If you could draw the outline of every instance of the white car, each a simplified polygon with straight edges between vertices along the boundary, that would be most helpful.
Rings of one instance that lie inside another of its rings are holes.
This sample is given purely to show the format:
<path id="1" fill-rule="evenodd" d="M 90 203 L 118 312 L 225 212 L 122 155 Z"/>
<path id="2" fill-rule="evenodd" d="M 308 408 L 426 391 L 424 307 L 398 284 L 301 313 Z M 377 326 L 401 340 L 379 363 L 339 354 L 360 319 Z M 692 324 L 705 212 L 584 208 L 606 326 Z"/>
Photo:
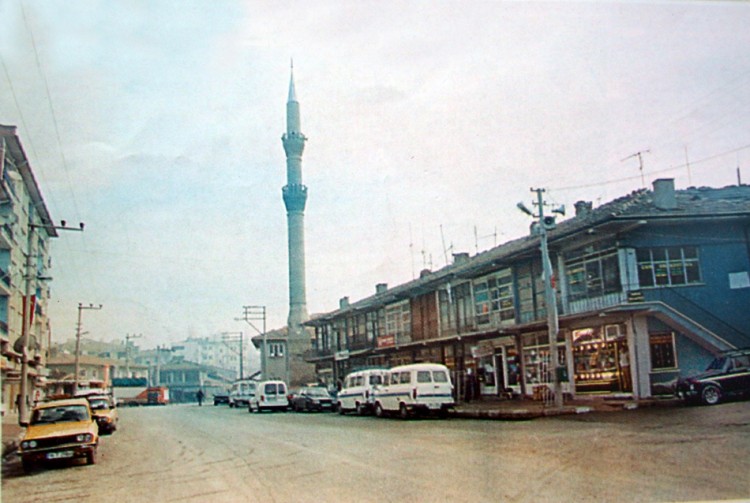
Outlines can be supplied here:
<path id="1" fill-rule="evenodd" d="M 360 415 L 374 411 L 374 391 L 375 387 L 383 384 L 383 378 L 388 373 L 387 369 L 377 368 L 354 371 L 345 377 L 342 388 L 338 393 L 338 410 L 340 414 L 353 411 Z"/>
<path id="2" fill-rule="evenodd" d="M 377 387 L 374 392 L 374 401 L 375 413 L 379 418 L 392 413 L 398 413 L 400 417 L 407 418 L 418 413 L 424 413 L 437 414 L 444 417 L 455 405 L 449 369 L 442 364 L 428 363 L 420 363 L 395 367 L 389 370 L 382 385 Z"/>
<path id="3" fill-rule="evenodd" d="M 289 407 L 288 392 L 286 384 L 282 381 L 278 380 L 266 380 L 258 383 L 253 397 L 250 401 L 248 408 L 248 412 L 260 412 L 264 410 L 276 410 L 287 411 Z"/>
<path id="4" fill-rule="evenodd" d="M 228 403 L 230 408 L 249 406 L 251 399 L 255 396 L 256 386 L 257 382 L 247 379 L 236 381 L 233 383 L 229 394 Z"/>

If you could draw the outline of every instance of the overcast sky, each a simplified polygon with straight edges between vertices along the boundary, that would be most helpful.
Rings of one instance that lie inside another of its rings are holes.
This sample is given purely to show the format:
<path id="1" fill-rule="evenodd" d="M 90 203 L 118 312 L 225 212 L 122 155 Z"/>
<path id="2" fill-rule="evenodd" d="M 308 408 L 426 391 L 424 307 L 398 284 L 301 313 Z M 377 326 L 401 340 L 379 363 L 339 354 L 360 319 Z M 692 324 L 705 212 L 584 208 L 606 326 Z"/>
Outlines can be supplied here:
<path id="1" fill-rule="evenodd" d="M 746 183 L 750 178 L 750 6 L 744 2 L 479 2 L 448 1 L 301 2 L 1 0 L 0 5 L 0 124 L 16 125 L 54 221 L 86 222 L 85 233 L 62 233 L 53 246 L 51 318 L 54 342 L 74 336 L 78 302 L 103 304 L 103 310 L 84 312 L 83 327 L 95 339 L 122 340 L 126 334 L 143 334 L 142 347 L 231 331 L 256 332 L 238 318 L 244 305 L 267 305 L 269 329 L 284 326 L 288 312 L 286 216 L 281 194 L 286 174 L 282 144 L 291 57 L 307 144 L 303 159 L 303 178 L 310 191 L 305 216 L 308 309 L 312 313 L 334 310 L 343 295 L 354 301 L 373 294 L 377 283 L 402 284 L 425 268 L 440 269 L 453 252 L 476 253 L 527 233 L 530 220 L 515 208 L 517 201 L 532 202 L 531 187 L 546 187 L 549 202 L 570 206 L 579 199 L 601 204 L 643 187 L 638 158 L 622 160 L 642 150 L 645 185 L 660 177 L 673 177 L 678 188 L 736 184 L 738 165 Z"/>

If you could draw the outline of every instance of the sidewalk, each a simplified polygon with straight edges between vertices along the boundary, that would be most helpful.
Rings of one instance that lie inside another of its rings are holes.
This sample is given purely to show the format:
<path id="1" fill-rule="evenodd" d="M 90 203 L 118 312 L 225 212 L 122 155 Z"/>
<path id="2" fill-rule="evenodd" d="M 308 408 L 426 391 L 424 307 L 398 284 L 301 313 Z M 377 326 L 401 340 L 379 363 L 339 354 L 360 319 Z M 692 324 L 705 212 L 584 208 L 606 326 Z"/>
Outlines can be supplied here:
<path id="1" fill-rule="evenodd" d="M 18 414 L 15 412 L 6 412 L 2 419 L 2 458 L 15 451 L 25 430 L 26 429 L 18 425 Z"/>
<path id="2" fill-rule="evenodd" d="M 456 404 L 454 417 L 463 418 L 509 420 L 527 420 L 543 417 L 578 414 L 593 412 L 608 412 L 635 409 L 656 406 L 670 406 L 676 403 L 674 399 L 646 399 L 642 400 L 624 399 L 604 399 L 600 398 L 567 400 L 561 408 L 557 408 L 552 404 L 546 404 L 542 401 L 520 398 L 512 399 L 483 398 L 482 400 Z"/>

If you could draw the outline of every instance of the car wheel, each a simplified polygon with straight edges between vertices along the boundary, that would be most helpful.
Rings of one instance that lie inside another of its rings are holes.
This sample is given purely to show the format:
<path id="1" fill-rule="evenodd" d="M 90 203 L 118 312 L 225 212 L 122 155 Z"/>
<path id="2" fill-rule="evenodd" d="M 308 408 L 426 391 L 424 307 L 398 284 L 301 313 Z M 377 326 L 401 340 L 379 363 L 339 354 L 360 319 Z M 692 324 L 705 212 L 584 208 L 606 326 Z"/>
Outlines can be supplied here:
<path id="1" fill-rule="evenodd" d="M 375 414 L 378 418 L 382 418 L 386 416 L 385 411 L 380 403 L 378 401 L 375 406 Z"/>
<path id="2" fill-rule="evenodd" d="M 339 403 L 337 407 L 339 415 L 345 415 L 345 411 L 343 405 L 344 404 Z"/>
<path id="3" fill-rule="evenodd" d="M 365 410 L 364 406 L 360 403 L 358 402 L 356 405 L 356 411 L 357 415 L 361 416 L 365 414 Z"/>
<path id="4" fill-rule="evenodd" d="M 96 464 L 96 449 L 90 450 L 86 457 L 87 463 L 87 464 L 92 465 Z"/>
<path id="5" fill-rule="evenodd" d="M 718 404 L 721 400 L 721 391 L 717 386 L 713 385 L 708 385 L 702 390 L 701 396 L 703 403 L 707 405 L 714 405 Z"/>
<path id="6" fill-rule="evenodd" d="M 402 419 L 409 419 L 410 415 L 408 410 L 405 404 L 401 402 L 399 409 L 399 417 Z"/>
<path id="7" fill-rule="evenodd" d="M 22 459 L 22 466 L 25 473 L 31 473 L 34 469 L 35 467 L 35 463 L 29 459 L 23 458 Z"/>

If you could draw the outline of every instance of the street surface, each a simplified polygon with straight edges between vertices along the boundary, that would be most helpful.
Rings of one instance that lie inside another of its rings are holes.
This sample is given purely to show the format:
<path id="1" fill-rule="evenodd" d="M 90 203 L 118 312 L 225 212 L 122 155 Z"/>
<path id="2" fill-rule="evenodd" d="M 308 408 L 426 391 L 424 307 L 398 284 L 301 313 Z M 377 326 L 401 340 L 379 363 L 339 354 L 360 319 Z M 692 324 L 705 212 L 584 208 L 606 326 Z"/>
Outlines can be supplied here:
<path id="1" fill-rule="evenodd" d="M 345 416 L 327 413 L 275 413 L 249 414 L 246 409 L 190 405 L 120 409 L 120 430 L 102 438 L 97 465 L 56 467 L 24 475 L 16 455 L 3 463 L 2 499 L 4 503 L 75 501 L 93 502 L 210 501 L 296 502 L 351 501 L 672 501 L 738 499 L 750 498 L 750 401 L 707 407 L 674 407 L 556 417 L 516 422 L 456 419 L 400 420 Z"/>

